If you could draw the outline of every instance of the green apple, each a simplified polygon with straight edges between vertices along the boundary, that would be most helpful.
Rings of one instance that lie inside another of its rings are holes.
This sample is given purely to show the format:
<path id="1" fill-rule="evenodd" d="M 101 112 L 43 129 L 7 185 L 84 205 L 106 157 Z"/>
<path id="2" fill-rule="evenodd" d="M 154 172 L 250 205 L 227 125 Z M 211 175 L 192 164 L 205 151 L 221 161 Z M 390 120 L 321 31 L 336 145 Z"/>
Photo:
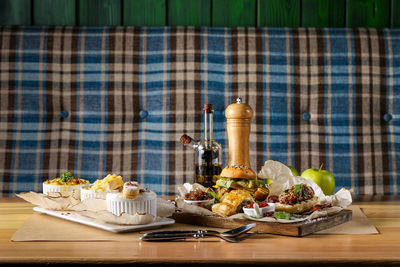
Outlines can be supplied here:
<path id="1" fill-rule="evenodd" d="M 291 171 L 294 177 L 295 176 L 299 176 L 299 175 L 296 169 L 293 167 L 289 165 L 286 166 L 291 170 Z"/>
<path id="2" fill-rule="evenodd" d="M 312 168 L 305 170 L 301 175 L 301 177 L 313 180 L 316 184 L 320 186 L 325 195 L 332 195 L 334 191 L 335 187 L 335 181 L 334 177 L 330 172 L 326 170 L 322 170 L 323 164 L 322 164 L 320 168 L 321 169 L 316 169 Z"/>

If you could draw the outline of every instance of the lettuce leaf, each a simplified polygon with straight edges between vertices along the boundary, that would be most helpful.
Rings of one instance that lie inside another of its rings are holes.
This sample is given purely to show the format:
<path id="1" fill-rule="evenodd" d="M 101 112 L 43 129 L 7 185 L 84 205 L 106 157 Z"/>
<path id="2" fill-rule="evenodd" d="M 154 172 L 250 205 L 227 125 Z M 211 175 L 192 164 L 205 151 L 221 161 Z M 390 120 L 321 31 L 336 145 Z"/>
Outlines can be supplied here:
<path id="1" fill-rule="evenodd" d="M 230 188 L 230 187 L 234 181 L 232 179 L 226 178 L 220 178 L 217 183 L 217 184 L 219 187 Z"/>
<path id="2" fill-rule="evenodd" d="M 265 181 L 261 180 L 257 180 L 257 185 L 260 186 L 265 186 Z"/>
<path id="3" fill-rule="evenodd" d="M 275 212 L 274 212 L 273 216 L 277 219 L 283 219 L 290 220 L 291 215 L 289 213 L 282 211 L 277 211 Z"/>

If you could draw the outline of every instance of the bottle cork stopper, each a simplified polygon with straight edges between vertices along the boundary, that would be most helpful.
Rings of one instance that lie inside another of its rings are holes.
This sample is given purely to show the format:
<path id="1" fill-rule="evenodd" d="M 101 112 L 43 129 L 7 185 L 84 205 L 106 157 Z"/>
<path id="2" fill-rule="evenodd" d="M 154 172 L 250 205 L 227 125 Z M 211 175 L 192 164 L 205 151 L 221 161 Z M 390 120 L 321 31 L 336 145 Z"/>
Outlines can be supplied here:
<path id="1" fill-rule="evenodd" d="M 188 135 L 184 134 L 183 134 L 180 139 L 180 142 L 184 144 L 185 144 L 185 145 L 190 143 L 192 139 Z"/>

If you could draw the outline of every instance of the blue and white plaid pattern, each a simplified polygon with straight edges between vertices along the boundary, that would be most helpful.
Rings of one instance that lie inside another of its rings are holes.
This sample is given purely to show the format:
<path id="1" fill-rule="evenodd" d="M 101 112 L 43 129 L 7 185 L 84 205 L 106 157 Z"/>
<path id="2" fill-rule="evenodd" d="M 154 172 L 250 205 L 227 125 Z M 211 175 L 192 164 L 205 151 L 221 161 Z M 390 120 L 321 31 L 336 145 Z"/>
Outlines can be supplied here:
<path id="1" fill-rule="evenodd" d="M 295 166 L 299 172 L 311 167 L 318 168 L 322 162 L 335 175 L 337 188 L 345 186 L 362 195 L 400 194 L 400 176 L 400 30 L 394 29 L 234 28 L 202 28 L 180 27 L 148 28 L 120 27 L 88 28 L 84 27 L 18 27 L 2 26 L 0 30 L 0 88 L 0 195 L 6 197 L 22 191 L 41 191 L 41 182 L 68 170 L 80 177 L 93 181 L 110 173 L 120 174 L 127 180 L 137 180 L 143 185 L 163 195 L 175 195 L 175 185 L 193 181 L 194 152 L 180 144 L 179 139 L 183 132 L 200 139 L 202 131 L 202 105 L 210 102 L 214 107 L 214 138 L 223 145 L 226 160 L 227 150 L 224 110 L 238 95 L 255 110 L 250 139 L 250 157 L 253 170 L 259 171 L 265 160 L 272 159 Z"/>

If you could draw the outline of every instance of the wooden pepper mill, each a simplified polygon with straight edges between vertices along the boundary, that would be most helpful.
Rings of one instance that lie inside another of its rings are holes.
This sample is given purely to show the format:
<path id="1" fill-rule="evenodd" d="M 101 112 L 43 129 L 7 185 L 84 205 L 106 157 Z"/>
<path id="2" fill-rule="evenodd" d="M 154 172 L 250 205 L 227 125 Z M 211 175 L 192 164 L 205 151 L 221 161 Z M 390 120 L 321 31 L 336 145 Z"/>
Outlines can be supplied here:
<path id="1" fill-rule="evenodd" d="M 228 165 L 221 172 L 220 176 L 224 177 L 248 179 L 256 179 L 257 177 L 256 173 L 251 168 L 249 158 L 249 140 L 251 121 L 253 114 L 252 108 L 248 105 L 243 103 L 241 98 L 237 98 L 236 102 L 228 106 L 225 111 L 225 115 L 227 120 L 227 131 L 229 142 L 229 156 Z"/>

